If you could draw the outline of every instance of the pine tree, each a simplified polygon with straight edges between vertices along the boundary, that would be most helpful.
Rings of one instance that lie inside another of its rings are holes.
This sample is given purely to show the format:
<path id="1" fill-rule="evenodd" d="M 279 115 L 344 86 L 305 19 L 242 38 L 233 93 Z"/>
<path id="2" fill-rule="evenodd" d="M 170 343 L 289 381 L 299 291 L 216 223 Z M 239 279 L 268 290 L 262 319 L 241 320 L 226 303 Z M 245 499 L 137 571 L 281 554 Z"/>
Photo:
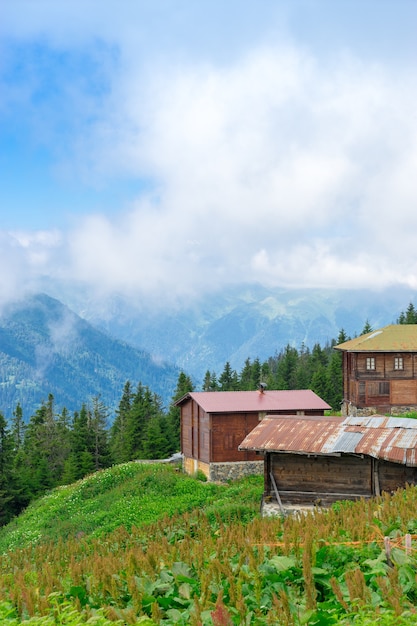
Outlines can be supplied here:
<path id="1" fill-rule="evenodd" d="M 145 391 L 145 387 L 139 382 L 131 404 L 131 408 L 127 417 L 126 434 L 127 455 L 129 460 L 133 460 L 141 458 L 143 446 L 144 431 L 146 424 L 146 418 L 144 406 Z"/>
<path id="2" fill-rule="evenodd" d="M 284 353 L 279 355 L 275 384 L 275 388 L 283 390 L 296 389 L 296 374 L 298 358 L 298 353 L 296 349 L 287 344 Z"/>
<path id="3" fill-rule="evenodd" d="M 80 474 L 79 469 L 80 465 L 78 460 L 72 452 L 71 452 L 64 464 L 63 472 L 61 482 L 63 485 L 67 485 L 77 481 L 79 478 L 84 477 Z"/>
<path id="4" fill-rule="evenodd" d="M 108 441 L 107 421 L 109 413 L 108 409 L 98 396 L 93 398 L 91 408 L 88 412 L 88 426 L 92 435 L 93 447 L 92 454 L 93 452 L 94 467 L 95 471 L 111 466 L 111 456 Z"/>
<path id="5" fill-rule="evenodd" d="M 16 505 L 16 498 L 17 494 L 13 471 L 13 438 L 8 429 L 6 420 L 0 411 L 0 526 L 8 523 L 13 516 L 18 512 Z"/>
<path id="6" fill-rule="evenodd" d="M 143 458 L 148 459 L 162 459 L 167 458 L 170 454 L 170 446 L 167 419 L 162 415 L 158 415 L 151 418 L 147 424 L 143 444 Z"/>
<path id="7" fill-rule="evenodd" d="M 261 381 L 261 366 L 259 358 L 257 357 L 253 362 L 252 364 L 251 371 L 250 390 L 254 390 L 258 388 L 260 383 L 265 381 Z"/>
<path id="8" fill-rule="evenodd" d="M 133 394 L 130 381 L 127 381 L 124 386 L 122 396 L 118 406 L 113 424 L 110 433 L 110 448 L 113 460 L 116 463 L 121 463 L 129 460 L 128 431 L 128 424 L 129 416 L 132 406 Z"/>
<path id="9" fill-rule="evenodd" d="M 224 367 L 224 369 L 218 380 L 219 387 L 220 391 L 227 391 L 236 390 L 239 388 L 238 377 L 236 371 L 232 369 L 230 363 L 227 361 Z"/>
<path id="10" fill-rule="evenodd" d="M 208 369 L 205 374 L 203 385 L 203 391 L 217 391 L 219 386 L 218 385 L 217 378 L 215 372 L 210 372 Z"/>
<path id="11" fill-rule="evenodd" d="M 311 363 L 313 369 L 321 365 L 326 367 L 328 360 L 328 355 L 325 350 L 317 342 L 313 347 L 311 354 Z"/>
<path id="12" fill-rule="evenodd" d="M 13 446 L 13 455 L 12 468 L 14 491 L 15 491 L 14 500 L 14 515 L 18 514 L 29 504 L 31 497 L 31 492 L 27 479 L 26 481 L 27 471 L 27 458 L 24 450 L 24 446 L 26 427 L 23 418 L 23 412 L 20 403 L 18 403 L 13 413 L 11 434 Z"/>
<path id="13" fill-rule="evenodd" d="M 359 334 L 363 335 L 367 334 L 373 331 L 373 329 L 368 319 L 367 319 L 361 333 Z"/>
<path id="14" fill-rule="evenodd" d="M 239 377 L 239 390 L 251 390 L 252 386 L 252 364 L 250 358 L 247 358 L 241 371 Z"/>
<path id="15" fill-rule="evenodd" d="M 23 411 L 19 402 L 13 412 L 12 425 L 12 433 L 14 444 L 14 449 L 16 453 L 20 450 L 23 445 L 24 440 L 25 428 L 25 424 L 23 418 Z"/>
<path id="16" fill-rule="evenodd" d="M 263 382 L 267 384 L 268 387 L 269 372 L 269 368 L 267 360 L 266 362 L 265 362 L 261 365 L 260 378 L 260 382 Z"/>
<path id="17" fill-rule="evenodd" d="M 410 302 L 407 308 L 405 313 L 401 311 L 400 315 L 397 320 L 397 324 L 417 324 L 417 311 L 412 302 Z"/>
<path id="18" fill-rule="evenodd" d="M 65 462 L 70 452 L 68 413 L 65 407 L 60 415 L 56 414 L 54 396 L 49 394 L 47 402 L 42 404 L 40 410 L 43 414 L 43 423 L 39 430 L 42 441 L 42 446 L 47 469 L 46 473 L 50 472 L 52 475 L 52 481 L 51 486 L 55 486 L 61 483 Z"/>
<path id="19" fill-rule="evenodd" d="M 311 363 L 310 365 L 311 355 L 309 350 L 303 343 L 299 351 L 295 374 L 296 386 L 297 389 L 308 389 L 310 386 L 312 374 L 311 369 Z"/>
<path id="20" fill-rule="evenodd" d="M 340 411 L 343 397 L 343 385 L 342 356 L 341 352 L 334 350 L 330 358 L 327 368 L 327 387 L 325 396 L 322 396 L 325 401 L 328 402 L 334 411 Z"/>
<path id="21" fill-rule="evenodd" d="M 338 345 L 344 343 L 350 339 L 343 328 L 339 331 L 339 334 L 335 345 Z"/>
<path id="22" fill-rule="evenodd" d="M 70 430 L 70 453 L 65 463 L 62 481 L 65 485 L 80 479 L 94 471 L 94 443 L 93 434 L 89 426 L 89 412 L 85 403 L 83 404 L 80 411 L 74 413 Z"/>
<path id="23" fill-rule="evenodd" d="M 53 463 L 49 464 L 50 457 L 53 452 L 53 446 L 57 444 L 57 438 L 55 435 L 53 423 L 53 396 L 50 396 L 47 403 L 43 403 L 35 412 L 31 417 L 26 428 L 23 449 L 23 454 L 21 458 L 22 463 L 20 468 L 24 491 L 30 493 L 30 499 L 43 493 L 58 484 L 52 468 Z"/>
<path id="24" fill-rule="evenodd" d="M 311 383 L 311 389 L 320 397 L 324 400 L 327 401 L 326 399 L 328 391 L 328 380 L 326 368 L 323 364 L 318 364 L 313 373 Z"/>

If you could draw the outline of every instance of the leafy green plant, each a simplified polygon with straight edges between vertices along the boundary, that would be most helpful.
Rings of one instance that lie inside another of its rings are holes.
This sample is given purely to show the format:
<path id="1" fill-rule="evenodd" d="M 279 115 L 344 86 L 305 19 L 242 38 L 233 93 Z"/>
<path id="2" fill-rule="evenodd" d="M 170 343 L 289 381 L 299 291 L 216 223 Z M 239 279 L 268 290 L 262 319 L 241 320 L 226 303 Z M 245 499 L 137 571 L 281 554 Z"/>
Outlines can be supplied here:
<path id="1" fill-rule="evenodd" d="M 315 510 L 301 517 L 260 518 L 259 502 L 263 487 L 262 477 L 251 477 L 226 485 L 215 485 L 194 480 L 163 464 L 139 464 L 131 463 L 109 469 L 73 485 L 53 491 L 0 533 L 3 550 L 0 560 L 0 622 L 8 626 L 19 624 L 122 624 L 216 626 L 286 624 L 294 626 L 322 624 L 365 625 L 377 622 L 389 626 L 413 623 L 417 620 L 417 562 L 413 544 L 406 549 L 402 538 L 416 523 L 417 489 L 412 487 L 372 500 L 340 503 L 325 511 Z M 390 534 L 391 548 L 388 560 L 384 542 L 385 532 Z M 74 520 L 65 520 L 65 510 L 70 510 Z"/>
<path id="2" fill-rule="evenodd" d="M 106 535 L 122 525 L 128 528 L 152 523 L 163 517 L 192 510 L 202 505 L 208 506 L 217 500 L 233 501 L 235 495 L 227 485 L 205 484 L 177 471 L 171 465 L 154 463 L 150 464 L 130 462 L 95 473 L 71 485 L 57 488 L 28 507 L 26 511 L 8 525 L 0 529 L 0 552 L 49 540 L 58 541 L 72 536 L 85 537 Z M 262 487 L 258 476 L 257 488 L 252 489 L 249 499 L 249 506 L 257 509 Z"/>
<path id="3" fill-rule="evenodd" d="M 207 482 L 207 477 L 205 473 L 200 469 L 198 469 L 195 475 L 195 478 L 203 482 Z"/>

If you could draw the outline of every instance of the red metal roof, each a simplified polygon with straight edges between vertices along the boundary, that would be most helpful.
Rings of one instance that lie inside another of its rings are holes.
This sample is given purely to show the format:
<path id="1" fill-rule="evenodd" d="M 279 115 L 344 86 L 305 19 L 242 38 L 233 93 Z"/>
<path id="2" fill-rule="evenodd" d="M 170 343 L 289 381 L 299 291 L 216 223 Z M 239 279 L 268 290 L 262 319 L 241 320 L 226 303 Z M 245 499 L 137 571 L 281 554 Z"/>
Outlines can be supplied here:
<path id="1" fill-rule="evenodd" d="M 290 411 L 323 410 L 328 410 L 332 408 L 311 390 L 266 390 L 262 392 L 258 391 L 235 391 L 213 392 L 191 392 L 187 394 L 176 403 L 179 405 L 188 399 L 191 398 L 197 402 L 205 412 L 210 413 L 253 412 Z"/>
<path id="2" fill-rule="evenodd" d="M 267 416 L 247 435 L 239 447 L 240 450 L 248 450 L 264 452 L 291 452 L 303 454 L 334 454 L 338 453 L 361 454 L 388 461 L 415 467 L 417 466 L 417 420 L 406 418 L 398 418 L 381 416 L 363 417 L 321 417 Z"/>

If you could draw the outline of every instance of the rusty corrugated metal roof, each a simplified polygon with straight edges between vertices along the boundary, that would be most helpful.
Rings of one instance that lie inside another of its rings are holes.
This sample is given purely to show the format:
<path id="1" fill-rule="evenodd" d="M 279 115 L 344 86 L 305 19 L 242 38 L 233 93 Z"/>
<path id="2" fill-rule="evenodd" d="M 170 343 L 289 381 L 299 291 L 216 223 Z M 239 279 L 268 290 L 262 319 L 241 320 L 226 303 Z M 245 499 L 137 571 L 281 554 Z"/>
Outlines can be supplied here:
<path id="1" fill-rule="evenodd" d="M 349 417 L 345 419 L 338 417 L 321 417 L 267 416 L 247 435 L 239 447 L 240 450 L 249 450 L 263 452 L 290 452 L 302 454 L 361 454 L 379 459 L 415 467 L 417 463 L 417 421 L 409 418 L 398 418 L 381 416 L 363 417 Z"/>
<path id="2" fill-rule="evenodd" d="M 314 453 L 322 453 L 322 448 L 327 441 L 338 434 L 337 427 L 343 422 L 343 418 L 333 417 L 320 417 L 284 416 L 266 416 L 246 437 L 238 449 L 262 451 L 284 451 Z"/>
<path id="3" fill-rule="evenodd" d="M 348 341 L 335 346 L 337 350 L 352 352 L 402 352 L 406 351 L 413 352 L 417 351 L 417 324 L 393 324 L 360 336 Z"/>
<path id="4" fill-rule="evenodd" d="M 310 390 L 266 390 L 262 392 L 258 391 L 235 391 L 213 392 L 191 392 L 187 394 L 175 404 L 180 405 L 190 397 L 197 402 L 206 413 L 251 412 L 291 411 L 324 410 L 329 410 L 331 407 L 315 393 Z"/>

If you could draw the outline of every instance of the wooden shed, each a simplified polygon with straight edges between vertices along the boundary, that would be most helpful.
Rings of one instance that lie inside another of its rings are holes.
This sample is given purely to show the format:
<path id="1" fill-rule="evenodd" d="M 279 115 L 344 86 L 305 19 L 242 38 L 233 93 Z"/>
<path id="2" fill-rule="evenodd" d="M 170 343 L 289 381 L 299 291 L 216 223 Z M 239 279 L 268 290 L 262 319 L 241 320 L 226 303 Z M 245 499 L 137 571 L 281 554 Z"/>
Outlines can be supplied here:
<path id="1" fill-rule="evenodd" d="M 417 324 L 393 324 L 360 336 L 334 347 L 343 353 L 343 388 L 344 400 L 342 410 L 347 415 L 382 413 L 400 414 L 417 410 Z"/>
<path id="2" fill-rule="evenodd" d="M 417 484 L 417 420 L 382 416 L 362 417 L 281 417 L 268 416 L 245 437 L 239 447 L 242 452 L 251 453 L 257 452 L 264 455 L 264 499 L 273 499 L 284 505 L 328 505 L 338 500 L 352 500 L 380 495 L 384 491 L 391 492 L 408 484 Z"/>
<path id="3" fill-rule="evenodd" d="M 239 450 L 238 448 L 244 437 L 267 415 L 291 414 L 296 415 L 324 415 L 324 411 L 331 407 L 311 390 L 260 390 L 258 391 L 191 392 L 176 402 L 181 411 L 181 450 L 183 455 L 185 471 L 192 474 L 201 469 L 210 480 L 225 480 L 256 471 L 262 471 L 263 461 L 256 452 Z"/>

